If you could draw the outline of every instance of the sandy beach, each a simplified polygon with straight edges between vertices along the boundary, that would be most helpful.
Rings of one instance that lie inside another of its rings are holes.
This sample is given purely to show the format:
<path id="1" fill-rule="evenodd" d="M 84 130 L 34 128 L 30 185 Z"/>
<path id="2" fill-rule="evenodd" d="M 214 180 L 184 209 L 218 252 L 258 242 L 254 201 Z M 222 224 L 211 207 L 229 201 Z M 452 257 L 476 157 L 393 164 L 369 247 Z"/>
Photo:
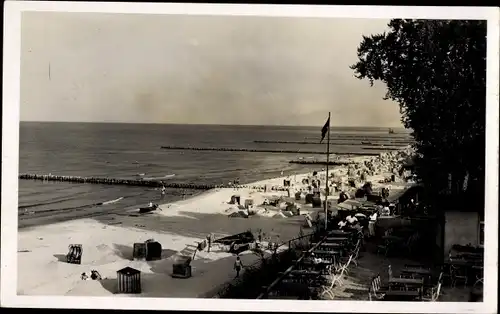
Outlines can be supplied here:
<path id="1" fill-rule="evenodd" d="M 120 296 L 164 297 L 207 297 L 209 292 L 234 279 L 234 255 L 214 246 L 209 254 L 206 250 L 197 253 L 192 263 L 192 277 L 187 279 L 171 278 L 172 266 L 176 258 L 181 255 L 193 255 L 198 243 L 211 233 L 217 238 L 250 230 L 255 234 L 260 228 L 263 233 L 263 243 L 270 242 L 282 243 L 297 236 L 301 227 L 305 226 L 305 214 L 315 215 L 323 209 L 304 204 L 304 200 L 297 201 L 301 215 L 289 217 L 280 214 L 279 207 L 258 206 L 267 198 L 280 197 L 287 201 L 292 201 L 296 190 L 305 189 L 302 180 L 313 175 L 309 173 L 301 175 L 276 178 L 253 183 L 244 188 L 225 188 L 208 191 L 192 198 L 168 204 L 160 204 L 160 209 L 145 215 L 138 215 L 137 210 L 116 214 L 22 229 L 18 232 L 18 270 L 17 293 L 24 295 L 104 296 L 116 293 L 116 271 L 127 266 L 141 270 L 142 293 L 132 295 L 116 294 Z M 162 244 L 162 260 L 146 261 L 132 260 L 133 244 L 153 239 Z M 242 205 L 246 199 L 253 199 L 255 215 L 245 218 L 231 218 L 227 216 L 242 209 L 228 203 L 233 195 L 240 195 Z M 83 244 L 82 265 L 65 263 L 69 244 Z M 373 183 L 374 190 L 388 184 L 377 182 L 390 174 L 386 168 L 378 167 L 378 171 L 365 179 Z M 353 166 L 334 167 L 331 173 L 345 181 Z M 250 252 L 240 254 L 244 266 L 259 263 L 259 256 Z M 89 275 L 91 270 L 98 270 L 103 280 L 81 280 L 80 275 L 85 272 Z M 285 191 L 276 191 L 272 188 L 283 186 L 283 179 L 291 180 L 290 199 Z M 354 156 L 353 160 L 358 166 L 371 158 Z M 405 183 L 391 183 L 393 190 L 404 188 Z M 266 191 L 250 187 L 267 186 Z M 318 178 L 324 177 L 324 172 L 318 172 Z M 332 198 L 338 197 L 338 193 L 333 193 Z"/>

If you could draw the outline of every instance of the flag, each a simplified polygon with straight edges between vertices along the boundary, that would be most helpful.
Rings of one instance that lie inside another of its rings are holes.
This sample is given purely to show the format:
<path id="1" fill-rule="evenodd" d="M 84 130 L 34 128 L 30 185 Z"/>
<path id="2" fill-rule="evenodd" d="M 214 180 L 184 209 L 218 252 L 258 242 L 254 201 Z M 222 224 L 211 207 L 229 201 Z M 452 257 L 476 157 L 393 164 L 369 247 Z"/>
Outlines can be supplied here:
<path id="1" fill-rule="evenodd" d="M 321 132 L 321 139 L 320 143 L 322 143 L 322 142 L 325 137 L 325 136 L 329 129 L 330 125 L 330 117 L 329 117 L 322 129 Z"/>

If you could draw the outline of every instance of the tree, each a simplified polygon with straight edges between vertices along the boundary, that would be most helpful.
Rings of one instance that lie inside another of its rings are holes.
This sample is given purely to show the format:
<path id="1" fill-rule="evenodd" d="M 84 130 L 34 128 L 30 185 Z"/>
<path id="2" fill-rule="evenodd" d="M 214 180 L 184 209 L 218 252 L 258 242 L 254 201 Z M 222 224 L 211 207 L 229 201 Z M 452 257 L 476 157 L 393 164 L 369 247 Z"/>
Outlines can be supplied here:
<path id="1" fill-rule="evenodd" d="M 371 85 L 377 80 L 386 84 L 387 90 L 385 98 L 399 103 L 403 126 L 412 130 L 415 141 L 416 157 L 415 163 L 417 173 L 429 190 L 435 192 L 432 196 L 447 189 L 451 173 L 452 192 L 456 195 L 468 195 L 477 202 L 484 199 L 484 178 L 486 80 L 486 21 L 445 20 L 412 20 L 392 19 L 388 25 L 390 29 L 382 34 L 364 36 L 358 50 L 358 62 L 351 66 L 358 79 L 368 79 Z M 464 193 L 462 186 L 467 186 Z"/>

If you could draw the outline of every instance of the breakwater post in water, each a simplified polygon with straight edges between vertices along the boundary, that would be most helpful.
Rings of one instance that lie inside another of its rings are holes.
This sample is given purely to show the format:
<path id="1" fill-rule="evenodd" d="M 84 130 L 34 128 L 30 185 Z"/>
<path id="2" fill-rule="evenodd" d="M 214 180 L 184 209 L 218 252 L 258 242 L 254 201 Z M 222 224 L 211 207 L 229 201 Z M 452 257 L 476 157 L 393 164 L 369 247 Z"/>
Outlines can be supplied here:
<path id="1" fill-rule="evenodd" d="M 365 142 L 337 142 L 330 140 L 330 145 L 341 146 L 371 146 L 375 147 L 384 146 L 395 146 L 402 147 L 409 146 L 410 142 L 401 143 L 395 142 L 388 142 L 384 143 L 378 142 L 379 143 Z M 309 141 L 281 141 L 259 140 L 255 140 L 254 143 L 267 144 L 289 144 L 312 145 L 326 145 L 326 141 L 321 143 L 317 142 Z"/>
<path id="2" fill-rule="evenodd" d="M 93 177 L 71 176 L 54 175 L 50 174 L 46 175 L 25 173 L 19 175 L 19 179 L 28 180 L 53 181 L 59 182 L 95 184 L 114 185 L 142 186 L 145 187 L 162 187 L 178 189 L 207 190 L 221 188 L 247 188 L 260 190 L 266 188 L 263 186 L 241 185 L 224 185 L 188 183 L 180 183 L 166 182 L 151 180 L 122 179 L 118 178 Z M 286 191 L 286 188 L 278 186 L 272 186 L 269 190 L 278 191 Z"/>
<path id="3" fill-rule="evenodd" d="M 208 151 L 218 151 L 241 152 L 253 152 L 257 153 L 261 152 L 266 153 L 283 153 L 306 154 L 321 154 L 323 155 L 327 152 L 321 151 L 313 151 L 291 150 L 279 150 L 257 149 L 233 148 L 219 148 L 209 147 L 205 148 L 197 147 L 168 146 L 161 146 L 162 149 L 175 150 L 185 150 Z M 342 153 L 330 152 L 331 154 L 344 155 L 363 155 L 367 156 L 371 155 L 374 156 L 379 155 L 378 153 L 358 152 L 353 153 L 353 152 L 346 153 Z"/>

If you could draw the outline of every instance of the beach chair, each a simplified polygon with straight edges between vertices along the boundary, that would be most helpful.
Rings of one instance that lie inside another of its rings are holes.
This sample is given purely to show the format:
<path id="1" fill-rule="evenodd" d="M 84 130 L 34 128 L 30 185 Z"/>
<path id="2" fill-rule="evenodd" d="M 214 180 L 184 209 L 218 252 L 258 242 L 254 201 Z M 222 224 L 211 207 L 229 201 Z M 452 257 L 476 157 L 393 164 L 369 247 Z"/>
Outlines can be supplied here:
<path id="1" fill-rule="evenodd" d="M 193 259 L 189 256 L 179 256 L 172 266 L 173 266 L 172 277 L 175 278 L 190 278 L 192 274 L 192 269 L 190 264 L 192 260 Z"/>
<path id="2" fill-rule="evenodd" d="M 82 250 L 82 245 L 80 244 L 70 244 L 68 247 L 68 253 L 66 256 L 67 263 L 76 264 L 81 264 Z"/>
<path id="3" fill-rule="evenodd" d="M 161 259 L 162 249 L 162 247 L 160 243 L 155 241 L 152 239 L 145 241 L 146 248 L 146 252 L 145 257 L 146 261 L 158 260 Z"/>
<path id="4" fill-rule="evenodd" d="M 147 250 L 146 243 L 134 243 L 133 248 L 133 256 L 132 256 L 134 260 L 139 259 L 146 259 L 147 254 Z"/>
<path id="5" fill-rule="evenodd" d="M 311 201 L 312 207 L 315 208 L 321 208 L 322 206 L 322 202 L 320 197 L 313 197 Z"/>

